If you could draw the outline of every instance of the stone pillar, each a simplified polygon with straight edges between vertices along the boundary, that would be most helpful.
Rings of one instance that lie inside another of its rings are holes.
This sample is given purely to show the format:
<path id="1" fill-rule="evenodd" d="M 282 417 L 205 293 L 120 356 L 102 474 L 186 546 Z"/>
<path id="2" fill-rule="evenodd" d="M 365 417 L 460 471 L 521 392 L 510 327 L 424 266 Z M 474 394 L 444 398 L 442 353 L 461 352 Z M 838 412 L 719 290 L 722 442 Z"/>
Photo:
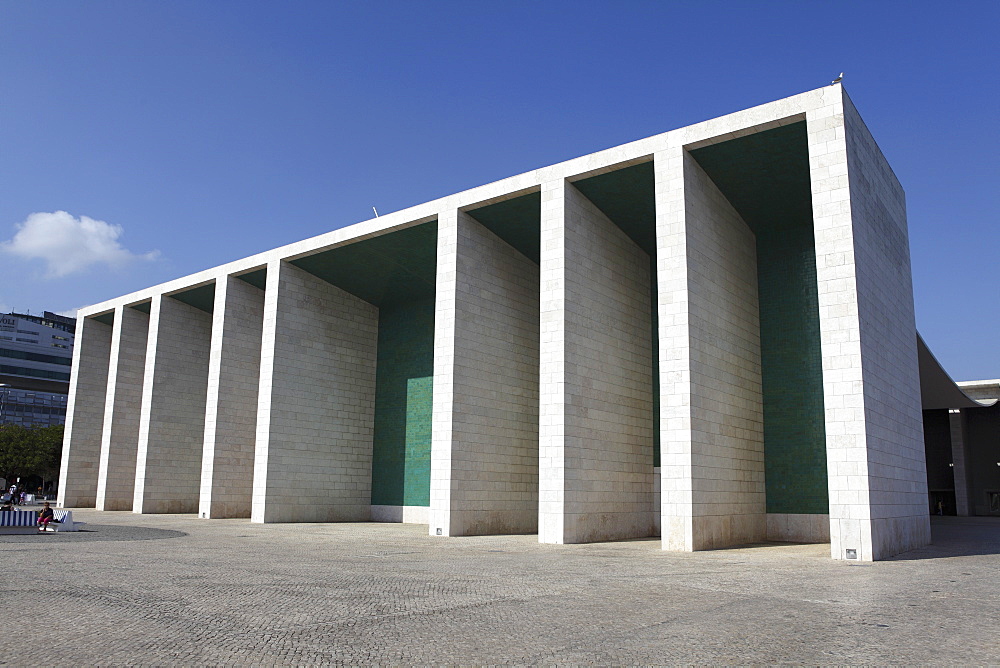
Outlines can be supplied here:
<path id="1" fill-rule="evenodd" d="M 253 522 L 309 522 L 368 521 L 370 514 L 378 308 L 287 262 L 275 261 L 268 265 L 264 310 L 252 512 Z"/>
<path id="2" fill-rule="evenodd" d="M 649 536 L 655 532 L 651 509 L 653 456 L 652 369 L 649 257 L 569 182 L 559 181 L 543 184 L 542 198 L 540 282 L 541 286 L 539 509 L 539 541 L 549 543 L 576 543 Z"/>
<path id="3" fill-rule="evenodd" d="M 755 238 L 743 220 L 693 158 L 680 148 L 655 155 L 657 202 L 661 394 L 661 516 L 663 549 L 688 551 L 726 547 L 766 539 L 766 519 L 760 341 Z"/>
<path id="4" fill-rule="evenodd" d="M 538 267 L 464 212 L 450 211 L 439 217 L 438 275 L 435 332 L 434 411 L 432 434 L 431 503 L 429 526 L 430 534 L 453 536 L 536 532 L 538 519 L 538 340 L 539 296 Z"/>
<path id="5" fill-rule="evenodd" d="M 90 318 L 81 318 L 77 326 L 73 356 L 57 501 L 58 507 L 95 507 L 104 415 L 111 347 L 112 326 Z"/>
<path id="6" fill-rule="evenodd" d="M 970 516 L 970 506 L 967 459 L 965 445 L 965 427 L 966 417 L 964 412 L 958 409 L 950 409 L 949 415 L 953 472 L 957 516 Z"/>
<path id="7" fill-rule="evenodd" d="M 217 281 L 208 374 L 207 401 L 199 510 L 199 515 L 204 518 L 251 517 L 254 459 L 264 298 L 264 291 L 236 277 L 230 276 Z"/>
<path id="8" fill-rule="evenodd" d="M 693 522 L 694 518 L 691 425 L 691 349 L 689 341 L 688 282 L 688 263 L 685 219 L 685 162 L 689 157 L 680 145 L 655 153 L 654 158 L 654 172 L 657 248 L 658 324 L 660 391 L 660 440 L 661 457 L 660 476 L 661 542 L 664 550 L 689 551 L 694 549 Z"/>
<path id="9" fill-rule="evenodd" d="M 101 449 L 100 472 L 98 481 L 97 506 L 98 510 L 131 510 L 133 505 L 140 417 L 141 412 L 149 315 L 128 306 L 119 306 L 116 310 L 111 346 L 111 361 Z"/>
<path id="10" fill-rule="evenodd" d="M 133 513 L 194 513 L 198 511 L 212 315 L 169 296 L 156 295 L 152 298 L 140 420 Z"/>
<path id="11" fill-rule="evenodd" d="M 839 83 L 824 90 L 824 105 L 806 113 L 816 248 L 830 501 L 831 551 L 833 558 L 882 559 L 929 543 L 930 537 L 914 315 L 904 194 L 892 171 Z"/>

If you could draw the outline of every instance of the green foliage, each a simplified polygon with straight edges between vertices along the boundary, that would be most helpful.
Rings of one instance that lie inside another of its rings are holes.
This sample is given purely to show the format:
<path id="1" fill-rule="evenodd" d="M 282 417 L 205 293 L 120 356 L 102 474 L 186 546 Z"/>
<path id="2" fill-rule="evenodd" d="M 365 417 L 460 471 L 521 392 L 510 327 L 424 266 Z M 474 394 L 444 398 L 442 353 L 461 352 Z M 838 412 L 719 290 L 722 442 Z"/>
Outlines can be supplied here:
<path id="1" fill-rule="evenodd" d="M 64 426 L 29 427 L 12 424 L 1 424 L 0 429 L 0 476 L 9 481 L 34 475 L 46 478 L 56 477 L 60 465 Z"/>

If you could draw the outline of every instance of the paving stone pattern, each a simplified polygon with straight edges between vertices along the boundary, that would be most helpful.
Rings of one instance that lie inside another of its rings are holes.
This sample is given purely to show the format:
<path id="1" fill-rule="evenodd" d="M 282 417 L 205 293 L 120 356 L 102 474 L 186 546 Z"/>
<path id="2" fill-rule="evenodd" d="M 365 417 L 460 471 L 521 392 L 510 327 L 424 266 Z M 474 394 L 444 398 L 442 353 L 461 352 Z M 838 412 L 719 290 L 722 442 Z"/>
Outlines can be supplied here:
<path id="1" fill-rule="evenodd" d="M 246 520 L 200 520 L 186 516 L 74 510 L 74 518 L 89 522 L 85 531 L 74 534 L 0 536 L 0 555 L 6 574 L 0 582 L 0 600 L 26 630 L 48 629 L 48 639 L 39 641 L 35 632 L 0 634 L 0 665 L 357 664 L 459 663 L 464 664 L 722 664 L 807 663 L 997 664 L 1000 658 L 995 622 L 1000 603 L 1000 518 L 934 518 L 934 544 L 888 561 L 869 563 L 831 561 L 826 545 L 780 545 L 691 553 L 662 553 L 657 539 L 574 545 L 539 544 L 535 535 L 435 539 L 419 524 L 252 524 Z"/>

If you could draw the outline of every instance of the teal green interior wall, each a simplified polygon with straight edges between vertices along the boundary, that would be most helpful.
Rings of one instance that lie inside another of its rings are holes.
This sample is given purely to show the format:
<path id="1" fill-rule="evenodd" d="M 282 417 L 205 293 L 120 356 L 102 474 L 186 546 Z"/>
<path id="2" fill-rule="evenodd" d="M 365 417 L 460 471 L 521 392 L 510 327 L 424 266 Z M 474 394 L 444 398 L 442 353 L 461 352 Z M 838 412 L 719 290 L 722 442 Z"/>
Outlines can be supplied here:
<path id="1" fill-rule="evenodd" d="M 97 321 L 110 326 L 113 326 L 114 322 L 114 318 L 115 312 L 111 311 L 106 313 L 93 317 L 93 320 Z"/>
<path id="2" fill-rule="evenodd" d="M 212 313 L 214 308 L 215 290 L 214 282 L 182 292 L 169 295 L 174 299 L 188 304 L 205 312 Z"/>
<path id="3" fill-rule="evenodd" d="M 540 261 L 541 192 L 532 192 L 521 196 L 491 204 L 467 212 L 480 223 L 537 265 Z"/>
<path id="4" fill-rule="evenodd" d="M 765 477 L 767 489 L 767 513 L 824 514 L 829 512 L 822 366 L 813 229 L 810 225 L 774 226 L 758 235 L 757 245 L 760 312 L 765 454 Z"/>
<path id="5" fill-rule="evenodd" d="M 338 287 L 380 308 L 389 303 L 403 303 L 417 301 L 435 294 L 437 225 L 435 220 L 341 246 L 293 260 L 293 264 Z"/>
<path id="6" fill-rule="evenodd" d="M 380 310 L 376 378 L 376 393 L 372 485 L 372 505 L 429 506 L 434 324 L 434 299 L 425 299 L 417 302 L 386 305 Z"/>
<path id="7" fill-rule="evenodd" d="M 767 513 L 820 514 L 829 513 L 822 367 L 811 194 L 805 122 L 801 122 L 690 151 L 756 235 L 760 319 L 765 457 L 766 504 Z"/>
<path id="8" fill-rule="evenodd" d="M 266 267 L 237 276 L 241 280 L 254 286 L 262 290 L 266 290 L 266 282 L 267 272 Z"/>

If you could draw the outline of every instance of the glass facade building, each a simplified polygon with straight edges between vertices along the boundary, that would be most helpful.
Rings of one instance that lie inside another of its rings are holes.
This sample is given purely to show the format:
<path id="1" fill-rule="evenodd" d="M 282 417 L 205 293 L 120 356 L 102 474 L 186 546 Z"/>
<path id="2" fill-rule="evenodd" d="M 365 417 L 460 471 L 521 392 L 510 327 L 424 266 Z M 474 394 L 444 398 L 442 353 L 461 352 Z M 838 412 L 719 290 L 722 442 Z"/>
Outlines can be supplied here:
<path id="1" fill-rule="evenodd" d="M 68 390 L 76 325 L 75 319 L 46 311 L 42 316 L 14 313 L 0 315 L 0 424 L 11 423 L 26 426 L 47 426 L 65 423 Z"/>
<path id="2" fill-rule="evenodd" d="M 0 424 L 15 424 L 27 427 L 61 425 L 65 423 L 67 400 L 66 394 L 26 390 L 8 387 L 0 387 Z"/>

